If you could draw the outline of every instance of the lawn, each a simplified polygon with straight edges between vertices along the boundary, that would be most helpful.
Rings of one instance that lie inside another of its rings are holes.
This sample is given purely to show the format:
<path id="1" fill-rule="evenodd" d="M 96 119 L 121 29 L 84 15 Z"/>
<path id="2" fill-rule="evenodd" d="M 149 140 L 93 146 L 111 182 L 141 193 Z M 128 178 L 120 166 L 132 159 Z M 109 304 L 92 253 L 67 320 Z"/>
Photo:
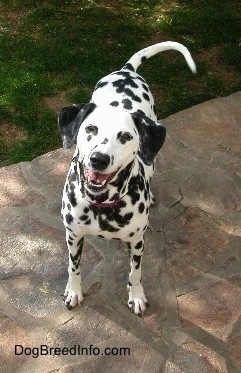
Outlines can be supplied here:
<path id="1" fill-rule="evenodd" d="M 176 52 L 166 52 L 150 59 L 138 70 L 150 84 L 156 100 L 159 119 L 212 98 L 224 96 L 241 89 L 241 3 L 237 0 L 171 0 L 159 1 L 75 0 L 53 1 L 19 0 L 2 0 L 0 4 L 0 166 L 28 160 L 61 146 L 60 138 L 57 127 L 57 113 L 52 103 L 61 98 L 63 102 L 88 102 L 96 82 L 103 76 L 123 66 L 133 53 L 144 47 L 157 42 L 169 40 L 179 41 L 187 46 L 195 59 L 198 71 L 197 75 L 192 75 L 186 65 L 182 56 Z"/>

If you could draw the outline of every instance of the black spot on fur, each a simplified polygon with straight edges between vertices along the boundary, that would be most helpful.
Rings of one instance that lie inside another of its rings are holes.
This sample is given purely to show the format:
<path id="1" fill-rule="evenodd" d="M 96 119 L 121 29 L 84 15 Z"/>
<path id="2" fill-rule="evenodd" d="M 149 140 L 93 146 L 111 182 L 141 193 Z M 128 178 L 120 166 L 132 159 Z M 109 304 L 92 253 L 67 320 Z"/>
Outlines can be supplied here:
<path id="1" fill-rule="evenodd" d="M 146 202 L 147 200 L 147 191 L 145 189 L 144 194 L 144 198 Z"/>
<path id="2" fill-rule="evenodd" d="M 84 211 L 85 215 L 86 214 L 89 212 L 89 208 L 87 207 L 85 207 L 83 211 Z"/>
<path id="3" fill-rule="evenodd" d="M 80 259 L 76 262 L 75 267 L 76 271 L 79 267 L 80 265 Z"/>
<path id="4" fill-rule="evenodd" d="M 138 207 L 138 210 L 140 214 L 142 214 L 144 210 L 145 206 L 143 202 L 141 202 Z"/>
<path id="5" fill-rule="evenodd" d="M 83 223 L 86 225 L 90 225 L 91 223 L 91 219 L 89 219 Z"/>
<path id="6" fill-rule="evenodd" d="M 140 195 L 139 191 L 140 187 L 143 188 L 143 184 L 144 182 L 142 177 L 139 174 L 135 176 L 132 176 L 129 182 L 129 190 L 127 194 L 130 196 L 132 204 L 134 205 L 140 199 Z"/>
<path id="7" fill-rule="evenodd" d="M 135 246 L 135 249 L 140 250 L 143 246 L 143 241 L 139 241 Z"/>
<path id="8" fill-rule="evenodd" d="M 115 87 L 117 93 L 127 93 L 125 94 L 135 99 L 131 96 L 135 96 L 132 91 L 128 88 L 126 87 L 137 88 L 138 88 L 138 86 L 135 82 L 133 78 L 131 77 L 129 72 L 124 71 L 120 71 L 114 74 L 123 76 L 123 79 L 119 79 L 113 82 L 112 83 L 113 87 Z"/>
<path id="9" fill-rule="evenodd" d="M 75 172 L 74 172 L 70 173 L 70 174 L 68 178 L 69 184 L 71 184 L 77 180 L 77 177 Z"/>
<path id="10" fill-rule="evenodd" d="M 121 200 L 118 205 L 121 209 L 122 208 L 126 207 L 127 203 L 125 201 Z"/>
<path id="11" fill-rule="evenodd" d="M 140 76 L 138 76 L 137 79 L 146 84 L 146 81 Z"/>
<path id="12" fill-rule="evenodd" d="M 108 221 L 107 219 L 102 219 L 101 214 L 99 217 L 99 225 L 101 230 L 111 232 L 117 232 L 121 229 L 113 227 Z"/>
<path id="13" fill-rule="evenodd" d="M 74 190 L 71 190 L 70 194 L 69 192 L 68 194 L 68 198 L 72 206 L 75 207 L 77 204 L 76 196 Z"/>
<path id="14" fill-rule="evenodd" d="M 117 192 L 120 193 L 124 185 L 124 183 L 128 178 L 130 175 L 131 170 L 133 165 L 133 162 L 131 162 L 122 170 L 119 173 L 116 180 L 112 182 L 110 182 L 110 186 L 111 185 L 117 188 Z"/>
<path id="15" fill-rule="evenodd" d="M 76 269 L 72 268 L 72 270 L 73 272 L 78 269 L 80 265 L 80 261 L 82 252 L 83 244 L 83 238 L 81 238 L 78 243 L 77 245 L 78 249 L 76 255 L 72 255 L 72 253 L 70 253 L 70 258 L 75 268 Z"/>
<path id="16" fill-rule="evenodd" d="M 150 99 L 149 95 L 144 92 L 143 94 L 143 98 L 147 101 L 150 102 Z"/>
<path id="17" fill-rule="evenodd" d="M 106 137 L 102 142 L 101 144 L 105 144 L 109 142 L 109 141 Z"/>
<path id="18" fill-rule="evenodd" d="M 98 203 L 102 203 L 106 201 L 108 199 L 109 195 L 109 191 L 107 191 L 98 195 L 94 195 L 92 194 L 88 191 L 86 191 L 87 196 L 89 197 L 91 201 L 96 201 Z"/>
<path id="19" fill-rule="evenodd" d="M 149 92 L 149 89 L 147 85 L 143 84 L 142 85 L 143 89 L 147 92 Z"/>
<path id="20" fill-rule="evenodd" d="M 93 134 L 91 135 L 96 136 L 98 133 L 98 127 L 94 125 L 87 125 L 85 128 L 86 133 Z"/>
<path id="21" fill-rule="evenodd" d="M 142 115 L 146 115 L 145 114 L 142 110 L 138 109 L 137 112 L 138 113 Z"/>
<path id="22" fill-rule="evenodd" d="M 155 115 L 157 114 L 156 107 L 154 103 L 153 107 L 153 111 Z"/>
<path id="23" fill-rule="evenodd" d="M 74 243 L 70 240 L 68 240 L 68 243 L 71 247 L 73 244 Z"/>
<path id="24" fill-rule="evenodd" d="M 87 138 L 88 143 L 90 140 L 91 142 L 92 136 L 92 135 L 88 135 Z"/>
<path id="25" fill-rule="evenodd" d="M 139 96 L 135 95 L 133 91 L 131 89 L 127 88 L 126 89 L 125 87 L 124 92 L 127 96 L 131 97 L 132 100 L 140 103 L 141 102 L 142 102 L 141 98 Z"/>
<path id="26" fill-rule="evenodd" d="M 146 188 L 145 187 L 144 177 L 140 176 L 139 181 L 139 190 L 142 191 Z"/>
<path id="27" fill-rule="evenodd" d="M 79 240 L 77 244 L 78 247 L 82 247 L 83 245 L 83 243 L 84 239 L 83 238 L 79 239 Z"/>
<path id="28" fill-rule="evenodd" d="M 149 182 L 148 180 L 146 183 L 146 187 L 148 194 L 150 190 Z"/>
<path id="29" fill-rule="evenodd" d="M 96 90 L 105 86 L 109 83 L 108 82 L 104 82 L 100 81 L 101 82 L 98 82 L 95 88 L 95 90 Z"/>
<path id="30" fill-rule="evenodd" d="M 135 181 L 133 181 L 133 177 L 129 185 L 131 185 L 131 187 L 128 192 L 127 194 L 130 196 L 132 205 L 135 205 L 138 200 L 139 202 L 140 196 L 140 195 L 138 191 L 138 187 L 136 186 L 135 185 Z"/>
<path id="31" fill-rule="evenodd" d="M 141 261 L 141 256 L 137 255 L 134 255 L 133 258 L 134 262 L 138 263 L 135 265 L 135 269 L 139 269 Z"/>
<path id="32" fill-rule="evenodd" d="M 114 219 L 117 223 L 119 227 L 123 227 L 129 224 L 132 217 L 133 217 L 133 213 L 129 212 L 131 213 L 127 213 L 123 216 L 118 214 L 115 215 Z"/>
<path id="33" fill-rule="evenodd" d="M 130 72 L 128 71 L 119 70 L 121 71 L 114 72 L 113 75 L 118 75 L 122 76 L 127 79 L 129 79 L 130 75 Z"/>
<path id="34" fill-rule="evenodd" d="M 127 99 L 123 99 L 122 102 L 124 109 L 128 110 L 132 110 L 133 109 L 132 102 L 131 100 Z"/>
<path id="35" fill-rule="evenodd" d="M 114 101 L 109 104 L 112 106 L 116 107 L 120 104 L 119 103 L 118 101 Z"/>
<path id="36" fill-rule="evenodd" d="M 88 219 L 88 215 L 82 215 L 82 217 L 81 215 L 79 219 L 82 221 L 84 221 Z"/>
<path id="37" fill-rule="evenodd" d="M 120 230 L 120 228 L 121 228 L 129 224 L 133 216 L 132 212 L 125 213 L 124 215 L 121 214 L 122 210 L 126 205 L 125 201 L 120 201 L 119 203 L 114 206 L 108 207 L 91 206 L 94 215 L 94 219 L 98 221 L 101 230 L 112 232 L 116 232 Z M 115 222 L 118 226 L 118 228 L 115 227 L 111 222 Z"/>
<path id="38" fill-rule="evenodd" d="M 129 237 L 133 237 L 135 234 L 136 233 L 132 232 L 129 234 Z"/>
<path id="39" fill-rule="evenodd" d="M 75 184 L 74 183 L 70 183 L 69 185 L 69 189 L 72 191 L 74 191 L 75 187 Z"/>
<path id="40" fill-rule="evenodd" d="M 67 223 L 67 224 L 71 224 L 73 221 L 73 215 L 72 217 L 71 213 L 67 213 L 69 214 L 66 214 L 65 219 Z"/>
<path id="41" fill-rule="evenodd" d="M 82 252 L 83 243 L 83 239 L 82 237 L 78 243 L 78 249 L 76 255 L 72 255 L 70 252 L 70 258 L 73 264 L 76 265 L 76 264 L 80 259 Z"/>
<path id="42" fill-rule="evenodd" d="M 127 69 L 134 72 L 135 70 L 131 63 L 127 63 L 123 68 L 123 69 Z"/>

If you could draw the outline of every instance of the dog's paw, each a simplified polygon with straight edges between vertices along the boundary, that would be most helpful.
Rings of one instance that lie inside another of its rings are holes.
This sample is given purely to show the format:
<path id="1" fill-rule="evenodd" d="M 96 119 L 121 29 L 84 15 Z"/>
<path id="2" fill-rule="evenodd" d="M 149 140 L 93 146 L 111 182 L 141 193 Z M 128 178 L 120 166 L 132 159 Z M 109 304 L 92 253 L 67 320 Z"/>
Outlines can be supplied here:
<path id="1" fill-rule="evenodd" d="M 66 297 L 65 302 L 66 307 L 70 310 L 78 304 L 79 306 L 83 301 L 83 297 L 82 292 L 81 285 L 79 284 L 75 286 L 70 286 L 69 282 L 68 281 L 65 291 L 64 296 Z"/>
<path id="2" fill-rule="evenodd" d="M 143 314 L 145 310 L 148 305 L 148 303 L 141 284 L 133 286 L 128 285 L 129 294 L 128 305 L 131 311 L 135 314 L 141 317 Z"/>

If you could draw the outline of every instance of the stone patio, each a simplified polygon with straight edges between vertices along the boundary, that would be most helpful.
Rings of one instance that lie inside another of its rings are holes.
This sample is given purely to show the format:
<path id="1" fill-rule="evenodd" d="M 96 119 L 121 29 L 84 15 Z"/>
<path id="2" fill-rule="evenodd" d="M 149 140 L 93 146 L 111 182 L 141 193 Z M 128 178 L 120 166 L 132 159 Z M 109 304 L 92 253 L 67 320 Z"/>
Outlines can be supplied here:
<path id="1" fill-rule="evenodd" d="M 46 154 L 33 160 L 0 169 L 0 249 L 0 357 L 2 373 L 93 373 L 97 372 L 184 373 L 241 373 L 241 143 L 241 91 L 226 97 L 213 100 L 180 112 L 163 120 L 168 132 L 166 143 L 158 157 L 152 191 L 156 198 L 156 203 L 151 212 L 149 229 L 146 234 L 146 249 L 144 259 L 142 280 L 150 305 L 143 318 L 132 315 L 126 305 L 127 300 L 128 254 L 125 245 L 88 236 L 85 242 L 82 265 L 85 299 L 82 306 L 68 312 L 63 303 L 63 292 L 66 284 L 68 255 L 65 243 L 65 235 L 60 216 L 61 195 L 64 182 L 73 151 L 59 150 Z M 88 352 L 83 355 L 65 354 L 36 356 L 37 350 L 42 344 L 54 348 L 73 348 L 76 344 Z M 15 345 L 23 346 L 28 354 L 15 355 Z M 105 355 L 105 348 L 112 349 L 112 355 Z M 128 354 L 119 354 L 124 346 Z"/>

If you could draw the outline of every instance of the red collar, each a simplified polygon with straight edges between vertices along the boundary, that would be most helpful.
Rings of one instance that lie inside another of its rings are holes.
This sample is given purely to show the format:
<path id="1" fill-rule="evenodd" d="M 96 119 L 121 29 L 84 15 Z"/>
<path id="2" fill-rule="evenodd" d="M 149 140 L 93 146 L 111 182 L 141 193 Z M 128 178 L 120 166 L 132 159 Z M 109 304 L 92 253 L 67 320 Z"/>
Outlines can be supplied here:
<path id="1" fill-rule="evenodd" d="M 101 203 L 88 201 L 88 203 L 95 207 L 105 208 L 110 207 L 116 206 L 122 199 L 124 197 L 120 198 L 119 198 L 113 201 L 114 202 L 105 203 Z"/>

